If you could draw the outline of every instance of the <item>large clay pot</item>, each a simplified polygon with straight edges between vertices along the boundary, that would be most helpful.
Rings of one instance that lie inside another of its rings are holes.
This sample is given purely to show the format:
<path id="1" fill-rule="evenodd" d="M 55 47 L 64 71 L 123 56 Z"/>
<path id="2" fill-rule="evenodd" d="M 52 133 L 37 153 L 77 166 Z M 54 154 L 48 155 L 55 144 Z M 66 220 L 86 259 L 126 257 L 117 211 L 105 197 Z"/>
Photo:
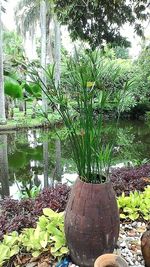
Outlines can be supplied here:
<path id="1" fill-rule="evenodd" d="M 94 267 L 128 267 L 128 264 L 127 263 L 121 256 L 113 254 L 105 254 L 97 258 L 94 264 Z"/>
<path id="2" fill-rule="evenodd" d="M 94 262 L 98 256 L 107 253 L 112 253 L 117 242 L 119 234 L 119 214 L 116 200 L 114 191 L 112 187 L 111 182 L 100 184 L 96 184 L 86 183 L 82 181 L 78 178 L 75 183 L 72 189 L 70 197 L 66 208 L 65 221 L 65 232 L 68 246 L 70 251 L 70 255 L 74 263 L 80 266 L 93 266 Z"/>

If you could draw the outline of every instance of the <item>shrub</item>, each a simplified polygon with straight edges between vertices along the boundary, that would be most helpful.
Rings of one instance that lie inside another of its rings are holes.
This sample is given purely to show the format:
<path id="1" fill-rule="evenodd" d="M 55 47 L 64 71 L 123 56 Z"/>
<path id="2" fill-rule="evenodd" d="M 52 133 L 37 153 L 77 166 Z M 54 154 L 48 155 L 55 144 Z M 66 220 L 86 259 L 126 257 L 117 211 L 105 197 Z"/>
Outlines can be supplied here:
<path id="1" fill-rule="evenodd" d="M 55 211 L 60 212 L 64 211 L 66 206 L 68 197 L 69 195 L 70 189 L 67 185 L 63 185 L 59 184 L 54 187 L 48 188 L 44 188 L 40 194 L 34 199 L 23 199 L 19 201 L 8 198 L 2 201 L 1 200 L 0 223 L 0 239 L 2 239 L 4 234 L 9 233 L 13 231 L 20 233 L 23 228 L 28 228 L 35 227 L 38 219 L 42 214 L 44 208 L 49 208 Z M 139 167 L 133 167 L 127 168 L 127 167 L 115 169 L 112 170 L 111 177 L 112 182 L 115 190 L 119 197 L 124 191 L 124 194 L 129 196 L 130 191 L 144 191 L 145 186 L 150 182 L 150 164 L 146 164 Z"/>
<path id="2" fill-rule="evenodd" d="M 117 195 L 121 195 L 123 191 L 124 193 L 125 191 L 125 195 L 129 195 L 130 192 L 135 190 L 139 191 L 143 191 L 146 185 L 150 184 L 150 164 L 144 164 L 144 165 L 136 167 L 125 167 L 121 168 L 113 169 L 111 173 L 111 177 L 110 177 L 113 184 L 114 189 Z"/>
<path id="3" fill-rule="evenodd" d="M 19 232 L 24 228 L 26 228 L 35 227 L 38 217 L 42 215 L 43 209 L 44 208 L 51 208 L 52 210 L 60 212 L 65 210 L 66 205 L 70 189 L 71 188 L 66 185 L 61 185 L 59 184 L 54 187 L 42 189 L 44 190 L 34 199 L 36 200 L 30 199 L 25 199 L 18 201 L 19 200 L 14 200 L 10 198 L 7 198 L 1 202 L 1 206 L 0 227 L 0 239 L 2 239 L 3 235 L 10 232 L 15 231 Z"/>
<path id="4" fill-rule="evenodd" d="M 66 185 L 57 185 L 53 188 L 44 188 L 42 192 L 35 200 L 34 206 L 35 214 L 36 215 L 40 215 L 42 212 L 43 208 L 51 208 L 52 210 L 60 212 L 65 210 L 66 205 L 68 197 L 70 191 L 70 187 L 69 187 Z"/>
<path id="5" fill-rule="evenodd" d="M 118 204 L 120 211 L 120 218 L 123 219 L 136 220 L 140 218 L 141 219 L 143 219 L 147 221 L 150 220 L 150 186 L 147 186 L 143 192 L 134 191 L 134 194 L 132 191 L 129 196 L 125 196 L 124 192 L 119 198 L 118 196 Z"/>
<path id="6" fill-rule="evenodd" d="M 150 111 L 147 111 L 146 114 L 146 119 L 149 123 L 150 119 Z"/>
<path id="7" fill-rule="evenodd" d="M 10 234 L 4 235 L 3 241 L 0 244 L 0 266 L 3 266 L 4 263 L 20 252 L 24 250 L 24 252 L 31 253 L 33 257 L 38 257 L 42 252 L 47 252 L 54 258 L 60 259 L 61 258 L 68 253 L 68 248 L 66 247 L 66 243 L 64 231 L 64 214 L 62 213 L 55 212 L 52 210 L 47 208 L 43 210 L 43 215 L 39 217 L 36 228 L 32 228 L 24 229 L 20 235 L 15 231 Z"/>

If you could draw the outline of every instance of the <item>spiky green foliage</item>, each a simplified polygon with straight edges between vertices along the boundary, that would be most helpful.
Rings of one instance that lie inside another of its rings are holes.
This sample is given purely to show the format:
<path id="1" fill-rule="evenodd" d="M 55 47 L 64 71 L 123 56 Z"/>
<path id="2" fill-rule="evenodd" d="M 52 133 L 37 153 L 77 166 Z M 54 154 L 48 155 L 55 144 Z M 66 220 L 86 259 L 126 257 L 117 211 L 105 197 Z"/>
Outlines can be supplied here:
<path id="1" fill-rule="evenodd" d="M 23 86 L 23 87 L 26 91 L 32 98 L 32 96 L 36 98 L 42 97 L 41 96 L 41 88 L 39 84 L 30 83 L 30 84 L 25 83 Z"/>
<path id="2" fill-rule="evenodd" d="M 104 176 L 108 177 L 110 162 L 111 164 L 112 148 L 114 140 L 107 142 L 107 138 L 103 135 L 104 115 L 104 111 L 108 103 L 112 101 L 112 95 L 114 92 L 111 87 L 107 88 L 102 78 L 102 63 L 98 51 L 92 53 L 86 54 L 81 58 L 70 59 L 68 63 L 68 72 L 62 85 L 58 89 L 55 85 L 54 76 L 54 69 L 49 68 L 46 72 L 48 85 L 42 83 L 46 89 L 49 101 L 56 107 L 66 126 L 72 149 L 74 161 L 76 162 L 78 173 L 82 180 L 93 183 L 101 183 L 106 180 Z M 118 95 L 116 95 L 116 104 L 119 113 L 123 105 L 123 101 L 128 89 L 128 83 L 125 83 L 120 90 Z M 113 78 L 116 79 L 119 71 L 119 69 L 112 65 L 105 65 L 105 71 L 109 72 L 113 72 Z M 39 79 L 42 82 L 40 76 L 36 70 L 32 70 L 32 78 L 39 83 Z M 95 117 L 94 110 L 94 105 L 97 100 L 99 107 L 99 113 Z M 69 103 L 70 95 L 74 102 L 73 108 Z M 74 115 L 76 119 L 72 119 Z"/>

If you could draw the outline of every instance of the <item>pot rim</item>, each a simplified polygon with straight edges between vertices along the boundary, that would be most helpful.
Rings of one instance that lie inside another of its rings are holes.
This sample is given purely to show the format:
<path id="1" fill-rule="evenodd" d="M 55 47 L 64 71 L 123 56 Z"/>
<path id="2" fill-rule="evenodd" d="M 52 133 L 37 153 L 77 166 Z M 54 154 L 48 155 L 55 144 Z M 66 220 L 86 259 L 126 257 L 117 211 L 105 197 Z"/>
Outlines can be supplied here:
<path id="1" fill-rule="evenodd" d="M 87 182 L 82 180 L 78 174 L 78 178 L 77 176 L 76 181 L 78 180 L 83 183 L 86 184 L 90 184 L 96 186 L 97 185 L 101 185 L 112 184 L 111 180 L 106 180 L 105 182 L 99 183 L 93 183 Z"/>
<path id="2" fill-rule="evenodd" d="M 105 254 L 104 254 L 100 256 L 96 259 L 94 263 L 94 267 L 98 266 L 100 263 L 103 264 L 104 264 L 104 266 L 102 265 L 104 267 L 105 267 L 106 260 L 107 262 L 107 266 L 109 262 L 109 257 L 110 259 L 114 264 L 118 265 L 118 267 L 122 266 L 122 265 L 119 264 L 124 264 L 123 266 L 126 267 L 128 267 L 128 263 L 126 261 L 122 256 L 112 253 L 107 253 Z M 103 262 L 98 262 L 101 260 L 103 260 Z M 117 263 L 117 259 L 119 260 Z"/>

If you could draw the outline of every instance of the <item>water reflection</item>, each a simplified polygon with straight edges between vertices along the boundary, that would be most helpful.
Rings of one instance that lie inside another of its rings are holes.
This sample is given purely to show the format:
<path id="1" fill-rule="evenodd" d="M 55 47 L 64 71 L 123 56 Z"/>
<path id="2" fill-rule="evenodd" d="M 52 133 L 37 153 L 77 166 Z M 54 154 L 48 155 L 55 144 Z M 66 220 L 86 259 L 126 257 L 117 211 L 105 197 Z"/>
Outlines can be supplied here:
<path id="1" fill-rule="evenodd" d="M 10 185 L 10 190 L 13 195 L 17 192 L 23 193 L 25 192 L 30 196 L 30 190 L 35 186 L 39 187 L 40 184 L 42 188 L 53 184 L 56 179 L 61 181 L 61 174 L 62 170 L 61 165 L 61 144 L 59 140 L 49 140 L 49 131 L 45 132 L 40 130 L 31 130 L 24 132 L 16 132 L 9 134 L 5 134 L 1 135 L 1 142 L 4 145 L 0 147 L 0 153 L 1 157 L 0 161 L 1 171 L 1 178 L 2 190 L 1 197 L 8 196 L 9 188 Z M 7 195 L 5 186 L 7 185 L 8 189 Z M 6 183 L 6 176 L 8 181 L 10 181 Z M 7 151 L 7 143 L 9 148 Z M 8 170 L 8 164 L 9 166 L 9 173 Z M 7 169 L 6 166 L 6 161 L 7 163 Z"/>
<path id="2" fill-rule="evenodd" d="M 3 134 L 1 134 L 0 137 L 0 193 L 2 198 L 3 198 L 10 195 L 9 186 L 9 179 L 8 162 L 7 145 L 7 135 Z"/>
<path id="3" fill-rule="evenodd" d="M 23 132 L 0 133 L 0 194 L 3 199 L 6 196 L 13 195 L 17 199 L 17 191 L 29 193 L 34 186 L 46 187 L 54 184 L 55 180 L 64 182 L 68 181 L 72 182 L 76 176 L 76 167 L 71 157 L 71 148 L 68 142 L 65 138 L 61 142 L 56 137 L 52 131 L 36 130 L 31 130 Z M 113 165 L 120 163 L 126 164 L 129 162 L 142 162 L 144 158 L 150 159 L 150 149 L 149 126 L 141 122 L 121 122 L 118 129 L 118 137 L 115 145 Z M 108 122 L 104 130 L 106 139 L 111 139 L 114 133 L 113 123 Z"/>
<path id="4" fill-rule="evenodd" d="M 61 161 L 61 143 L 59 139 L 57 138 L 55 142 L 55 149 L 56 153 L 55 151 L 56 155 L 55 153 L 56 157 L 56 168 L 54 177 L 54 181 L 56 179 L 57 181 L 61 181 L 62 170 Z"/>

